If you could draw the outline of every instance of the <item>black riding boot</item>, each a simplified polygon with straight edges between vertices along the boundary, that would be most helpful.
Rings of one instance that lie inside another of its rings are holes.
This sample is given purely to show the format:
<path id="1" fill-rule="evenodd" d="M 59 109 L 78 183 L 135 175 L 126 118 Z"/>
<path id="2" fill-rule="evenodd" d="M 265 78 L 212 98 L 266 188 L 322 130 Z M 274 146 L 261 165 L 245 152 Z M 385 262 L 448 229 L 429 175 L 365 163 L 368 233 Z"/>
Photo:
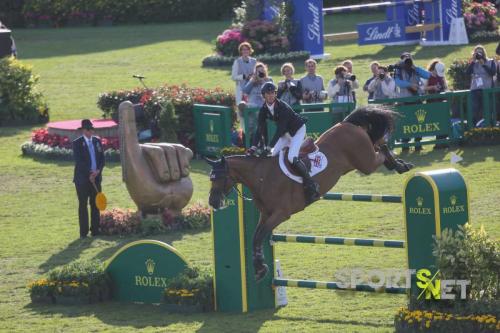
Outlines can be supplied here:
<path id="1" fill-rule="evenodd" d="M 302 161 L 295 157 L 292 166 L 299 174 L 303 179 L 303 183 L 306 202 L 306 206 L 319 199 L 320 199 L 319 186 L 311 177 L 308 172 L 306 166 Z"/>

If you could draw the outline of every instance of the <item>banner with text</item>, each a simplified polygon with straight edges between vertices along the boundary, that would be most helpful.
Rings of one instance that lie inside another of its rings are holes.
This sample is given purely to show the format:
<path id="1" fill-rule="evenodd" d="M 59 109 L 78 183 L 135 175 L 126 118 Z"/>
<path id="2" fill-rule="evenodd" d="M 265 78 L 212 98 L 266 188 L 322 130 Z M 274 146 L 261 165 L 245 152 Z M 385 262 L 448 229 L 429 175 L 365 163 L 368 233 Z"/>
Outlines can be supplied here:
<path id="1" fill-rule="evenodd" d="M 404 20 L 394 20 L 396 21 L 370 22 L 372 23 L 358 24 L 357 26 L 358 36 L 358 44 L 361 45 L 376 44 L 389 43 L 400 42 L 406 40 L 405 27 Z"/>

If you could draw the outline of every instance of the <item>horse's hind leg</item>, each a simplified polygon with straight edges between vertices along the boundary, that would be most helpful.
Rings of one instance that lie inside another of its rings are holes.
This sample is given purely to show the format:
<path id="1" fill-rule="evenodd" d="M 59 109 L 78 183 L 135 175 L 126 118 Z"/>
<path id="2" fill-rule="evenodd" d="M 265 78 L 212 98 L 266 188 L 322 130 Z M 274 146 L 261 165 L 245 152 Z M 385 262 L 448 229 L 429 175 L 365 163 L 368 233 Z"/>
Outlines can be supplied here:
<path id="1" fill-rule="evenodd" d="M 268 266 L 264 264 L 263 242 L 271 233 L 274 228 L 280 224 L 288 218 L 284 214 L 275 212 L 270 216 L 266 216 L 262 213 L 253 238 L 253 262 L 255 273 L 255 277 L 258 282 L 267 274 L 268 270 Z"/>

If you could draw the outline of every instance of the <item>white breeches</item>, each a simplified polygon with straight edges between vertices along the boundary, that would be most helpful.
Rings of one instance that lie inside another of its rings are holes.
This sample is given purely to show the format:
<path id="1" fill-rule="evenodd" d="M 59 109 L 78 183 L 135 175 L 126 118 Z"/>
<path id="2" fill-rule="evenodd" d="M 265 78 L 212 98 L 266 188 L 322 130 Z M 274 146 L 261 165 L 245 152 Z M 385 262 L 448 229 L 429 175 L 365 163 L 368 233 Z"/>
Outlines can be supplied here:
<path id="1" fill-rule="evenodd" d="M 298 157 L 301 144 L 302 144 L 306 135 L 306 126 L 302 125 L 293 137 L 288 133 L 279 138 L 276 144 L 272 149 L 272 156 L 278 155 L 280 151 L 286 147 L 289 147 L 288 158 L 289 162 L 292 164 L 295 157 Z"/>

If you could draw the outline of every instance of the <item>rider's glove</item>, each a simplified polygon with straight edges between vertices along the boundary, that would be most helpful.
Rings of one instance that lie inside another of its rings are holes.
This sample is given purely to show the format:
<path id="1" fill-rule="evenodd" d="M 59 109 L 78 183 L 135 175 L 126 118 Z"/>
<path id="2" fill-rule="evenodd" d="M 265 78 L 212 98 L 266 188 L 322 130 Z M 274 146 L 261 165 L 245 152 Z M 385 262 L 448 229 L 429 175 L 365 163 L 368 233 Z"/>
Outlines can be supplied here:
<path id="1" fill-rule="evenodd" d="M 246 155 L 249 156 L 254 156 L 257 150 L 257 147 L 253 146 L 249 148 L 248 148 L 246 152 Z"/>
<path id="2" fill-rule="evenodd" d="M 272 148 L 270 146 L 266 146 L 263 151 L 263 155 L 266 156 L 271 154 L 272 152 Z"/>

